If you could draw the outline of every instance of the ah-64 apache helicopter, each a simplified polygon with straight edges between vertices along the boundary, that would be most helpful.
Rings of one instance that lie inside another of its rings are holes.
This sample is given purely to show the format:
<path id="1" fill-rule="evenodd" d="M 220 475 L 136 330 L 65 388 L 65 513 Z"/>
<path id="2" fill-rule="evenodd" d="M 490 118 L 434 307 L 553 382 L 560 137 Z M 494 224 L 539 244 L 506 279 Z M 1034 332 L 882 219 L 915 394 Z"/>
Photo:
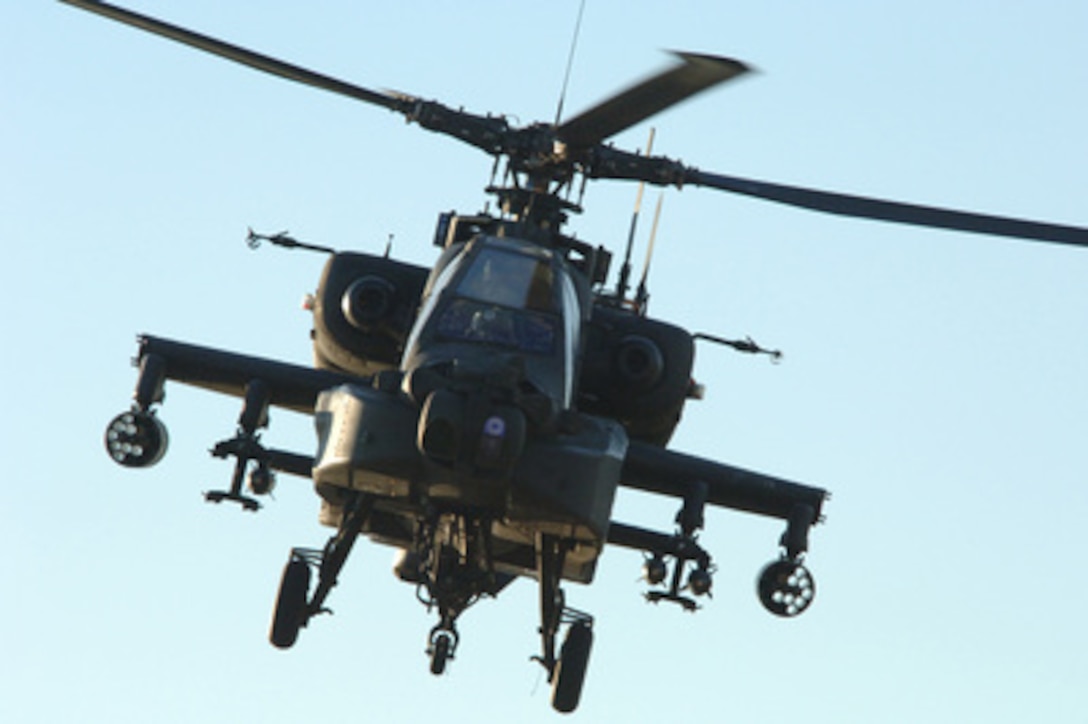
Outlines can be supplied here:
<path id="1" fill-rule="evenodd" d="M 431 269 L 379 256 L 309 246 L 284 235 L 251 235 L 251 241 L 316 249 L 330 254 L 312 302 L 315 369 L 148 336 L 141 337 L 134 404 L 107 426 L 106 447 L 113 460 L 128 467 L 152 466 L 166 453 L 167 433 L 156 412 L 168 379 L 243 398 L 236 436 L 215 445 L 214 456 L 236 459 L 230 489 L 206 493 L 209 502 L 233 501 L 250 511 L 272 490 L 274 471 L 312 478 L 320 503 L 320 522 L 337 530 L 322 551 L 294 548 L 285 567 L 269 635 L 275 647 L 290 648 L 311 618 L 320 614 L 358 535 L 401 550 L 395 571 L 440 618 L 428 637 L 431 672 L 441 674 L 457 650 L 457 617 L 480 597 L 495 596 L 520 575 L 539 582 L 541 652 L 538 658 L 553 685 L 552 706 L 571 712 L 579 702 L 593 637 L 593 618 L 565 604 L 562 581 L 590 583 L 606 543 L 644 551 L 649 601 L 675 603 L 690 611 L 712 587 L 713 558 L 697 542 L 708 503 L 781 519 L 780 554 L 758 578 L 759 599 L 774 615 L 797 616 L 812 603 L 815 583 L 803 564 L 810 528 L 821 519 L 826 491 L 666 449 L 686 401 L 700 394 L 692 378 L 695 334 L 646 315 L 644 286 L 628 299 L 629 264 L 623 263 L 615 289 L 607 288 L 610 253 L 562 233 L 568 214 L 577 213 L 587 179 L 625 179 L 658 185 L 703 186 L 836 214 L 1075 245 L 1088 245 L 1088 229 L 905 204 L 708 173 L 664 157 L 626 152 L 605 144 L 606 139 L 689 97 L 748 71 L 740 61 L 681 52 L 678 63 L 566 121 L 514 127 L 502 116 L 481 116 L 399 93 L 369 90 L 123 9 L 91 0 L 63 1 L 275 75 L 390 109 L 430 130 L 462 140 L 504 162 L 502 182 L 486 188 L 499 201 L 499 214 L 440 215 L 433 242 L 443 251 Z M 674 532 L 656 531 L 611 520 L 613 498 L 620 484 L 680 499 Z M 273 405 L 314 415 L 318 448 L 313 456 L 266 448 L 259 439 Z M 747 352 L 769 352 L 750 341 L 719 340 Z"/>

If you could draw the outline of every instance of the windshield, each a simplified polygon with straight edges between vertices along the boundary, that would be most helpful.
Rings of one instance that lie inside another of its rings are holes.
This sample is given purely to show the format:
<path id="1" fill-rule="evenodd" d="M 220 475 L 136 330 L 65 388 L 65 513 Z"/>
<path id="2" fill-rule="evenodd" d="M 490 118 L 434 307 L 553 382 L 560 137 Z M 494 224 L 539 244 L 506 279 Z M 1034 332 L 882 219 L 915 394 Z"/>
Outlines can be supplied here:
<path id="1" fill-rule="evenodd" d="M 457 251 L 433 272 L 401 365 L 404 370 L 456 361 L 468 365 L 486 366 L 489 362 L 520 357 L 526 383 L 552 397 L 565 410 L 571 405 L 582 319 L 579 293 L 563 261 L 547 250 L 524 242 L 493 237 L 480 237 Z"/>
<path id="2" fill-rule="evenodd" d="M 456 299 L 447 306 L 437 321 L 436 330 L 439 336 L 448 340 L 466 341 L 498 345 L 533 354 L 549 354 L 554 350 L 557 333 L 556 319 L 551 315 L 516 310 L 467 299 Z"/>
<path id="3" fill-rule="evenodd" d="M 458 285 L 457 289 L 458 295 L 511 308 L 550 312 L 555 310 L 553 284 L 554 272 L 548 260 L 495 248 L 484 248 L 479 254 Z"/>

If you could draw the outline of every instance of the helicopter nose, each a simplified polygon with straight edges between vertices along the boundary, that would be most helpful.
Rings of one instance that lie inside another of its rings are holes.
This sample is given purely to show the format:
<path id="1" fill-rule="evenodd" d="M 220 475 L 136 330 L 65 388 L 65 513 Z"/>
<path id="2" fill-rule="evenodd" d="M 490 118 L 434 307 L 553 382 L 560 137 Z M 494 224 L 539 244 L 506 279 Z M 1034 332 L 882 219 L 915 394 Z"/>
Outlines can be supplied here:
<path id="1" fill-rule="evenodd" d="M 479 471 L 504 473 L 511 471 L 525 444 L 527 423 L 524 413 L 513 405 L 482 399 L 469 399 L 462 393 L 446 388 L 441 388 L 431 393 L 421 410 L 417 438 L 417 448 L 432 461 L 448 466 L 466 464 Z"/>

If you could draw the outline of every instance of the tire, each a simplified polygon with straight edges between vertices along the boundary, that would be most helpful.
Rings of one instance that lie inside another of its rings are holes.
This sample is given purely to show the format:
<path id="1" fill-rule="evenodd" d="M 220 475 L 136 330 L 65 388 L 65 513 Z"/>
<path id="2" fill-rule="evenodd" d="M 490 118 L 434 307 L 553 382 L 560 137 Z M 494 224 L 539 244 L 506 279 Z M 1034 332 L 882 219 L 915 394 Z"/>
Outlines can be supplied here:
<path id="1" fill-rule="evenodd" d="M 437 675 L 443 674 L 450 655 L 452 641 L 449 635 L 445 633 L 439 633 L 434 640 L 431 656 L 430 670 L 432 674 Z"/>
<path id="2" fill-rule="evenodd" d="M 593 633 L 589 624 L 582 622 L 575 622 L 570 627 L 562 647 L 553 682 L 552 707 L 563 714 L 573 712 L 578 706 L 584 682 L 593 640 Z"/>
<path id="3" fill-rule="evenodd" d="M 310 578 L 310 568 L 306 561 L 293 556 L 284 569 L 269 636 L 272 645 L 281 649 L 290 648 L 296 641 L 301 627 L 305 621 Z"/>

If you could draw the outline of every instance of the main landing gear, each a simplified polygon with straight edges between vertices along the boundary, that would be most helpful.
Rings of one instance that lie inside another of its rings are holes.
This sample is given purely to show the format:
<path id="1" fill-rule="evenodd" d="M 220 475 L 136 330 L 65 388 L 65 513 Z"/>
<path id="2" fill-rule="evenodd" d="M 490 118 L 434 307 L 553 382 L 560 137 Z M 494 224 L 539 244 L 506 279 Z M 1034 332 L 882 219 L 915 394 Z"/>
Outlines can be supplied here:
<path id="1" fill-rule="evenodd" d="M 347 506 L 337 534 L 331 537 L 322 551 L 298 548 L 293 549 L 284 570 L 272 619 L 269 637 L 273 646 L 284 649 L 294 646 L 301 628 L 306 626 L 314 615 L 331 612 L 324 605 L 325 600 L 337 582 L 339 574 L 370 512 L 371 500 L 369 496 L 356 494 Z M 318 571 L 318 583 L 313 595 L 308 594 L 313 569 Z"/>
<path id="2" fill-rule="evenodd" d="M 552 688 L 552 705 L 558 712 L 567 713 L 575 710 L 580 700 L 593 640 L 593 618 L 588 614 L 566 606 L 560 583 L 566 549 L 563 542 L 553 536 L 539 535 L 537 547 L 537 566 L 540 589 L 542 656 L 533 658 L 546 669 Z M 560 626 L 565 623 L 569 625 L 564 641 L 557 657 L 555 650 L 556 639 Z"/>

